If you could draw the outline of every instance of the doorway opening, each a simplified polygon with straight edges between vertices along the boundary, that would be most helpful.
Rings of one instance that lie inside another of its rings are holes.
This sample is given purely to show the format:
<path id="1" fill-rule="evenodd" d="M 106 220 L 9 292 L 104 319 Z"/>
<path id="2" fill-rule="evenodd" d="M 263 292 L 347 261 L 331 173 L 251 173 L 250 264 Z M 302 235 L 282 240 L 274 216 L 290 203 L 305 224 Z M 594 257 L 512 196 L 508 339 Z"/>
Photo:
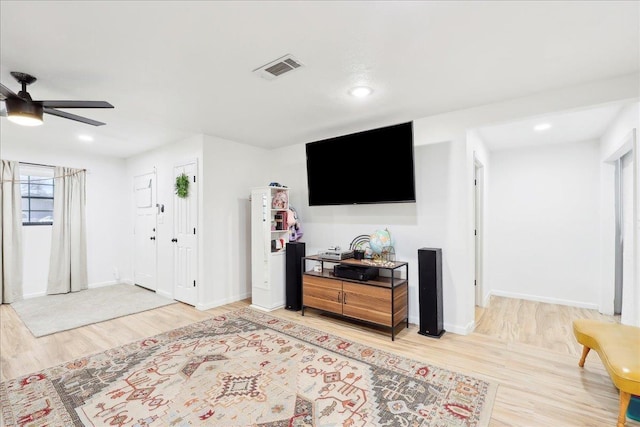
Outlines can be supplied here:
<path id="1" fill-rule="evenodd" d="M 621 204 L 622 200 L 621 177 L 621 159 L 617 159 L 615 162 L 615 188 L 614 192 L 615 204 L 615 275 L 614 298 L 614 314 L 617 315 L 621 314 L 622 306 L 623 272 L 623 252 L 624 246 L 622 224 L 622 208 Z"/>
<path id="2" fill-rule="evenodd" d="M 637 181 L 638 173 L 636 132 L 634 128 L 622 141 L 619 148 L 605 160 L 606 165 L 606 175 L 613 191 L 608 203 L 614 202 L 612 214 L 607 220 L 607 227 L 615 233 L 607 249 L 613 258 L 613 271 L 607 271 L 607 275 L 613 274 L 613 287 L 607 286 L 604 290 L 601 306 L 602 312 L 620 315 L 620 321 L 624 324 L 640 324 L 640 303 L 638 299 L 639 291 L 636 277 L 638 273 L 637 269 L 638 231 L 639 227 L 637 205 Z"/>
<path id="3" fill-rule="evenodd" d="M 615 219 L 616 224 L 615 273 L 614 302 L 614 314 L 622 314 L 625 303 L 623 297 L 625 293 L 623 287 L 631 285 L 633 278 L 633 254 L 634 250 L 633 243 L 634 220 L 633 197 L 633 152 L 630 151 L 616 161 L 615 182 L 615 202 L 616 206 Z"/>
<path id="4" fill-rule="evenodd" d="M 484 190 L 484 165 L 474 156 L 474 235 L 475 257 L 474 282 L 475 292 L 475 305 L 478 307 L 484 307 L 483 286 L 483 230 L 484 204 L 483 200 Z"/>

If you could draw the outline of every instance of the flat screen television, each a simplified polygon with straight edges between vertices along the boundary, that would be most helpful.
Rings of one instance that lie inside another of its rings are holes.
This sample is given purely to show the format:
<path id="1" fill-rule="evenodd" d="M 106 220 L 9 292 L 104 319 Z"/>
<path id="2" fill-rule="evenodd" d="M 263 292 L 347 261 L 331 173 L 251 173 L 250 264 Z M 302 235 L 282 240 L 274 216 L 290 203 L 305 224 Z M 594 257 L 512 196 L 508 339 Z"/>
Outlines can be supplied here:
<path id="1" fill-rule="evenodd" d="M 415 202 L 415 189 L 413 147 L 413 127 L 410 122 L 327 139 L 306 144 L 308 194 L 309 206 L 384 203 Z"/>

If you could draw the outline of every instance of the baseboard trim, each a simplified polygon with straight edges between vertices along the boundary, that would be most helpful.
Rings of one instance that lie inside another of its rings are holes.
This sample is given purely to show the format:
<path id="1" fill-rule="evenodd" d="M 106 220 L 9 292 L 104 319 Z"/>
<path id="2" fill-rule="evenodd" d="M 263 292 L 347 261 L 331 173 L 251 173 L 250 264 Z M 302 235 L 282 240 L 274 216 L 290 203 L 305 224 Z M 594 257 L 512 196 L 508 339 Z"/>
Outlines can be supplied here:
<path id="1" fill-rule="evenodd" d="M 241 294 L 221 299 L 216 300 L 206 303 L 199 303 L 196 305 L 196 309 L 203 311 L 218 307 L 227 304 L 243 300 L 251 296 L 250 291 L 245 293 Z"/>
<path id="2" fill-rule="evenodd" d="M 23 299 L 29 299 L 44 296 L 46 296 L 46 292 L 35 292 L 37 293 L 23 294 Z"/>
<path id="3" fill-rule="evenodd" d="M 162 296 L 166 297 L 170 299 L 174 299 L 174 297 L 172 293 L 157 289 L 155 292 L 159 295 Z"/>
<path id="4" fill-rule="evenodd" d="M 474 331 L 475 327 L 475 321 L 471 321 L 465 326 L 461 326 L 450 324 L 445 322 L 443 326 L 446 332 L 454 333 L 460 335 L 468 335 Z"/>
<path id="5" fill-rule="evenodd" d="M 545 297 L 498 290 L 492 290 L 489 295 L 489 297 L 493 295 L 503 297 L 520 299 L 538 302 L 548 303 L 581 308 L 592 309 L 598 310 L 599 308 L 598 304 L 555 298 Z"/>
<path id="6" fill-rule="evenodd" d="M 276 306 L 275 307 L 270 309 L 252 304 L 251 303 L 250 308 L 265 312 L 271 312 L 284 307 L 284 305 L 280 305 Z"/>
<path id="7" fill-rule="evenodd" d="M 467 335 L 473 332 L 475 328 L 475 321 L 471 321 L 467 326 L 461 326 L 448 323 L 444 322 L 443 326 L 446 332 L 454 333 L 460 335 Z M 419 325 L 419 317 L 413 317 L 409 316 L 409 320 L 410 324 Z"/>
<path id="8" fill-rule="evenodd" d="M 121 281 L 104 281 L 106 282 L 101 282 L 91 283 L 87 285 L 88 289 L 96 288 L 113 285 L 120 283 L 124 283 Z M 45 287 L 45 291 L 31 293 L 27 294 L 23 294 L 23 299 L 29 299 L 38 297 L 45 296 L 47 295 L 46 290 L 46 285 Z"/>
<path id="9" fill-rule="evenodd" d="M 100 282 L 88 284 L 88 289 L 97 288 L 123 283 L 122 281 L 107 281 L 103 282 Z"/>
<path id="10" fill-rule="evenodd" d="M 485 308 L 489 306 L 491 295 L 490 291 L 489 294 L 488 292 L 484 297 L 483 302 L 483 306 L 481 307 Z"/>

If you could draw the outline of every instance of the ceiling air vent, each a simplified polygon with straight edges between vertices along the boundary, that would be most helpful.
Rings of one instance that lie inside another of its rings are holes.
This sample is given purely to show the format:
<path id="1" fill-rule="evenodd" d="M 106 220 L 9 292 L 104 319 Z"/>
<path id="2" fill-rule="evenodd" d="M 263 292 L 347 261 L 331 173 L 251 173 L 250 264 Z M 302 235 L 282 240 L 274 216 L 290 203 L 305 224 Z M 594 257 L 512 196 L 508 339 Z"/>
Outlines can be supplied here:
<path id="1" fill-rule="evenodd" d="M 256 69 L 252 71 L 267 80 L 272 80 L 286 73 L 294 70 L 303 66 L 301 62 L 291 55 L 288 54 Z"/>

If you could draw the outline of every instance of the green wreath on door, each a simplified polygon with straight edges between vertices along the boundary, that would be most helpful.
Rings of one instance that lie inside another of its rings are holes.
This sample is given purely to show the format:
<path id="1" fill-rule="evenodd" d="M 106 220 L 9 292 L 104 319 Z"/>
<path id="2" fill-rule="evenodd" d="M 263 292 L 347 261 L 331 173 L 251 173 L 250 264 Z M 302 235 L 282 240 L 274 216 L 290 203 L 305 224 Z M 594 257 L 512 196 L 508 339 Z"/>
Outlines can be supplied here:
<path id="1" fill-rule="evenodd" d="M 189 186 L 190 181 L 188 176 L 184 172 L 182 174 L 176 177 L 175 188 L 175 193 L 178 197 L 182 198 L 186 198 L 188 196 Z"/>

